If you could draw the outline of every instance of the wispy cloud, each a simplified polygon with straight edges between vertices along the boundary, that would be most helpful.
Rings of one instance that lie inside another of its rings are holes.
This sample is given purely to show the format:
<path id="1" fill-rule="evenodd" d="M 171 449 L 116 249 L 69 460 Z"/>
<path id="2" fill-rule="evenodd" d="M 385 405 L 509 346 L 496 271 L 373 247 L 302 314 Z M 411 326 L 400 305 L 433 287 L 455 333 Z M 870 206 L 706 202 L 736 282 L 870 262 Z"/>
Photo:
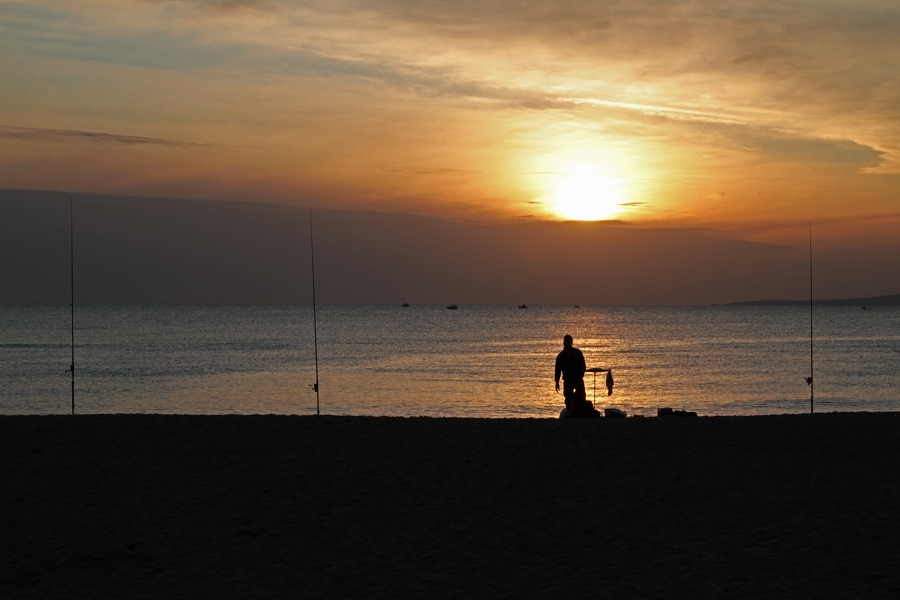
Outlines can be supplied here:
<path id="1" fill-rule="evenodd" d="M 155 145 L 173 147 L 189 147 L 208 146 L 209 144 L 185 141 L 136 136 L 123 135 L 98 132 L 52 129 L 19 127 L 0 125 L 0 137 L 25 141 L 68 141 L 75 140 L 99 143 L 107 143 L 133 145 Z"/>
<path id="2" fill-rule="evenodd" d="M 431 175 L 451 175 L 455 176 L 464 175 L 469 175 L 477 172 L 476 171 L 465 169 L 442 167 L 382 167 L 382 171 L 401 173 L 409 173 Z"/>

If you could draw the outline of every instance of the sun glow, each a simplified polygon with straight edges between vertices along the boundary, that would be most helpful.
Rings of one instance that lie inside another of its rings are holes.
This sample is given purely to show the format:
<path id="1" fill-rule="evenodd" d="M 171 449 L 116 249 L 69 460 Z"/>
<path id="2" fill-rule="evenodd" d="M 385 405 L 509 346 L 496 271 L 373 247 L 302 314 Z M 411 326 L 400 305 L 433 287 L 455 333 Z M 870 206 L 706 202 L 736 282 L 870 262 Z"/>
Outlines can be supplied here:
<path id="1" fill-rule="evenodd" d="M 591 221 L 608 219 L 619 211 L 622 194 L 619 183 L 616 179 L 606 176 L 586 174 L 572 174 L 561 181 L 550 201 L 550 210 L 555 214 L 566 219 Z"/>

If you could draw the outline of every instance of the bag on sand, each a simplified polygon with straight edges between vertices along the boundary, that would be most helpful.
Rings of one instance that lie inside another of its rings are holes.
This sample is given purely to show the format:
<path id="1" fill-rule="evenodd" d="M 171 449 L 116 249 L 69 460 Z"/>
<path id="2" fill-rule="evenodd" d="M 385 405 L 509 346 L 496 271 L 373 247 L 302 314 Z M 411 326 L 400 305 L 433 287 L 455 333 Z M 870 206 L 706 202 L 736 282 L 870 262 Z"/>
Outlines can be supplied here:
<path id="1" fill-rule="evenodd" d="M 569 410 L 568 416 L 572 417 L 587 418 L 593 418 L 602 416 L 601 413 L 594 408 L 593 404 L 585 399 L 576 399 L 572 404 L 572 409 Z"/>
<path id="2" fill-rule="evenodd" d="M 626 417 L 626 413 L 620 409 L 612 408 L 606 408 L 603 414 L 595 408 L 592 403 L 586 400 L 582 400 L 574 403 L 574 410 L 567 408 L 563 408 L 559 416 L 560 419 L 571 418 L 596 418 L 604 416 L 607 417 Z"/>

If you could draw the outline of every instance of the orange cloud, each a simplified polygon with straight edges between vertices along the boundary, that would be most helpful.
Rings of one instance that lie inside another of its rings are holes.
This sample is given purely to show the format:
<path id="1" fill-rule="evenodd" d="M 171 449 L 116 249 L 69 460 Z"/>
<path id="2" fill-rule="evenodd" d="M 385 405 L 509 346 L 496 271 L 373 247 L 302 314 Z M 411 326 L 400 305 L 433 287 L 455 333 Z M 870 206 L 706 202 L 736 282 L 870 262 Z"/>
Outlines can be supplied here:
<path id="1" fill-rule="evenodd" d="M 721 2 L 713 12 L 706 3 L 649 0 L 604 2 L 504 1 L 479 4 L 397 0 L 312 2 L 229 0 L 111 2 L 50 0 L 40 5 L 0 4 L 0 116 L 0 187 L 71 189 L 94 192 L 247 199 L 408 212 L 478 220 L 516 219 L 523 214 L 555 219 L 553 198 L 570 174 L 616 182 L 614 217 L 634 222 L 724 227 L 769 220 L 842 219 L 891 212 L 900 166 L 896 43 L 900 9 L 889 4 L 839 2 L 813 7 L 803 2 Z"/>

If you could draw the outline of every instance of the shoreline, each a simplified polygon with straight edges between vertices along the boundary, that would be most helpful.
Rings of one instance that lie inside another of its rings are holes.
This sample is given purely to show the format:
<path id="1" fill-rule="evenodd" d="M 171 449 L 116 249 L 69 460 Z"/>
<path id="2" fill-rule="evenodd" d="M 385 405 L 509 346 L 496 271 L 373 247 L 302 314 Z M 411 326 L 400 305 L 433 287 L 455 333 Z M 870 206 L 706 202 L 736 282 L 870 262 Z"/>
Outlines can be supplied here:
<path id="1" fill-rule="evenodd" d="M 520 419 L 243 415 L 84 415 L 0 416 L 0 469 L 8 491 L 0 502 L 4 534 L 0 596 L 14 598 L 109 596 L 122 597 L 360 597 L 584 596 L 599 597 L 894 597 L 900 593 L 896 539 L 900 539 L 899 412 L 639 419 Z"/>

